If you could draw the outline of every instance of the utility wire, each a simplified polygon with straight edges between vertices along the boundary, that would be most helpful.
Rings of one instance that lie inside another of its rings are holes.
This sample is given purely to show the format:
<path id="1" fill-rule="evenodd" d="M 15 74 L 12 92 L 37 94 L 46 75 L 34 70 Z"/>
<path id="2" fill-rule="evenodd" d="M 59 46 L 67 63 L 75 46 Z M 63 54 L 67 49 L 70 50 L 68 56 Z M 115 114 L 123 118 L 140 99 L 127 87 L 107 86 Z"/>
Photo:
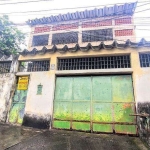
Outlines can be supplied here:
<path id="1" fill-rule="evenodd" d="M 134 12 L 136 13 L 143 12 L 149 10 L 150 10 L 150 8 L 147 8 L 149 9 L 145 9 L 140 11 Z"/>
<path id="2" fill-rule="evenodd" d="M 100 21 L 104 21 L 117 18 L 122 16 L 123 17 L 125 16 L 123 15 L 119 15 L 121 16 L 116 16 L 112 18 L 102 20 Z M 140 7 L 145 5 L 150 4 L 150 3 L 148 3 L 144 4 L 136 7 Z M 93 18 L 91 19 L 87 18 L 89 19 L 82 19 L 83 21 L 88 20 L 93 20 Z M 118 13 L 125 11 L 124 10 L 120 10 L 122 11 L 115 12 Z M 131 8 L 127 9 L 126 10 L 131 10 Z M 148 9 L 144 10 L 147 11 L 147 10 Z M 144 11 L 143 9 L 142 11 Z M 136 13 L 138 13 L 137 11 Z M 141 11 L 140 10 L 140 12 L 141 12 Z M 134 12 L 134 14 L 135 14 L 135 13 Z M 95 18 L 94 17 L 94 19 L 95 19 Z M 51 24 L 52 24 L 52 23 L 51 22 Z"/>
<path id="3" fill-rule="evenodd" d="M 41 2 L 54 1 L 52 0 L 37 0 L 33 1 L 21 1 L 23 2 L 19 1 L 21 2 L 8 3 L 0 3 L 0 5 L 5 5 L 18 4 L 28 3 Z"/>
<path id="4" fill-rule="evenodd" d="M 37 2 L 41 2 L 50 1 L 54 1 L 52 0 L 37 0 L 31 1 L 33 0 L 29 1 L 25 1 L 15 2 L 11 3 L 13 2 L 10 3 L 9 1 L 12 1 L 10 0 L 1 0 L 1 2 L 7 2 L 8 1 L 8 3 L 0 3 L 0 5 L 4 5 L 13 4 L 28 3 Z M 140 2 L 137 3 L 143 3 L 148 2 L 150 1 L 142 1 Z M 123 3 L 117 3 L 120 4 L 125 4 Z M 115 5 L 113 4 L 107 4 L 110 5 Z M 101 6 L 106 6 L 104 5 L 98 5 Z M 86 6 L 85 7 L 86 9 Z"/>
<path id="5" fill-rule="evenodd" d="M 78 7 L 64 8 L 60 8 L 50 9 L 42 10 L 30 11 L 16 12 L 0 13 L 3 14 L 11 14 L 16 13 L 14 14 L 19 13 L 26 13 L 33 12 L 31 13 L 35 12 L 39 12 L 48 11 L 52 11 L 57 10 L 57 11 L 61 10 L 74 9 L 88 8 L 96 7 L 103 6 L 107 6 L 105 5 L 95 5 L 93 6 L 88 6 Z M 150 3 L 148 3 L 138 6 L 137 7 L 143 6 L 148 4 Z M 123 3 L 116 3 L 119 4 L 125 4 Z M 115 5 L 113 4 L 107 4 L 110 5 Z"/>
<path id="6" fill-rule="evenodd" d="M 92 21 L 90 22 L 89 22 L 90 24 L 93 20 L 93 22 L 105 21 L 107 19 L 103 20 L 94 20 L 89 18 L 87 19 L 83 19 L 83 21 L 79 20 L 79 22 L 83 22 L 82 23 L 87 20 L 90 21 Z M 11 25 L 8 26 L 29 26 L 25 23 L 15 23 Z M 137 21 L 136 22 L 136 18 L 140 20 L 145 17 L 141 17 L 141 19 L 138 17 L 133 17 L 134 21 L 134 22 L 138 23 L 139 22 L 140 25 L 141 23 L 141 21 Z M 146 17 L 144 18 L 148 20 L 142 20 L 142 23 L 149 23 L 150 17 Z M 118 16 L 118 18 L 122 17 L 126 18 L 126 16 Z M 65 25 L 65 23 L 60 23 L 62 24 L 58 24 L 61 25 Z M 72 24 L 78 23 L 76 22 L 74 23 L 69 23 Z M 45 24 L 45 26 L 50 26 L 46 24 Z M 112 19 L 114 18 L 109 18 Z M 109 20 L 108 18 L 107 20 Z M 95 18 L 94 17 L 94 19 L 95 19 Z M 87 22 L 86 21 L 86 23 L 87 23 Z"/>
<path id="7" fill-rule="evenodd" d="M 58 10 L 65 10 L 65 9 L 79 9 L 79 8 L 90 8 L 91 7 L 105 6 L 105 5 L 96 5 L 96 6 L 73 7 L 73 8 L 48 9 L 48 10 L 38 10 L 38 11 L 25 11 L 25 12 L 8 12 L 8 13 L 1 13 L 1 14 L 10 14 L 10 15 L 13 15 L 14 14 L 24 13 L 25 14 L 25 13 L 35 13 L 35 12 L 43 12 L 43 11 L 54 11 L 54 10 L 57 10 L 58 11 Z M 141 6 L 144 6 L 150 3 L 147 3 L 136 7 L 141 7 Z M 51 13 L 51 14 L 59 14 L 59 13 Z M 118 4 L 124 4 L 124 3 L 118 3 Z M 149 1 L 146 1 L 146 2 L 149 2 Z M 112 5 L 112 4 L 109 4 L 109 5 Z M 143 3 L 143 2 L 142 3 Z M 21 14 L 20 14 L 21 15 Z M 23 15 L 23 14 L 22 15 Z M 28 15 L 28 14 L 27 14 Z M 37 14 L 36 15 L 37 15 Z M 15 16 L 15 15 L 14 16 Z"/>
<path id="8" fill-rule="evenodd" d="M 150 29 L 134 29 L 137 30 L 145 30 L 150 31 Z"/>
<path id="9" fill-rule="evenodd" d="M 117 16 L 112 18 L 102 20 L 100 21 L 104 21 L 116 18 L 120 17 L 121 16 Z M 77 32 L 81 34 L 83 34 L 78 31 Z M 144 5 L 139 5 L 141 6 L 137 6 L 140 7 Z M 67 31 L 71 31 L 69 30 L 64 30 Z M 121 11 L 116 12 L 119 13 Z M 94 34 L 93 36 L 95 36 Z M 146 5 L 147 5 L 147 4 L 146 3 Z M 90 33 L 90 35 L 91 35 L 91 34 Z M 136 37 L 135 36 L 135 38 L 136 38 Z"/>
<path id="10" fill-rule="evenodd" d="M 110 17 L 109 19 L 101 20 L 103 21 L 110 20 Z M 69 30 L 64 30 L 67 31 L 71 31 Z M 78 33 L 83 34 L 81 33 L 77 31 Z M 116 16 L 119 17 L 121 16 Z M 94 34 L 93 36 L 95 36 Z M 140 6 L 141 6 L 141 5 L 140 4 Z M 143 6 L 143 5 L 142 4 L 142 6 Z M 116 18 L 116 17 L 115 16 L 115 18 Z M 111 19 L 112 19 L 112 18 L 111 17 Z M 105 36 L 106 38 L 106 35 Z"/>

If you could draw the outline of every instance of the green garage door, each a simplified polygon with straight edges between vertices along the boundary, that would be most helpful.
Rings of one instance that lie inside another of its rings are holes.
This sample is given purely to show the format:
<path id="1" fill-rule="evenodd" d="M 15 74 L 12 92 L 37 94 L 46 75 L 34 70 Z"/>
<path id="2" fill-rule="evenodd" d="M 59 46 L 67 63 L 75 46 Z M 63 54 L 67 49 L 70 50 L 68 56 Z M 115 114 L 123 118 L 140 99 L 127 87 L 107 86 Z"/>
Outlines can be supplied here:
<path id="1" fill-rule="evenodd" d="M 105 76 L 71 77 L 57 77 L 56 83 L 55 98 L 54 103 L 53 126 L 54 128 L 78 130 L 96 132 L 110 132 L 130 134 L 136 134 L 136 121 L 135 117 L 129 115 L 135 113 L 135 106 L 133 94 L 132 79 L 130 75 L 123 75 L 119 76 Z"/>

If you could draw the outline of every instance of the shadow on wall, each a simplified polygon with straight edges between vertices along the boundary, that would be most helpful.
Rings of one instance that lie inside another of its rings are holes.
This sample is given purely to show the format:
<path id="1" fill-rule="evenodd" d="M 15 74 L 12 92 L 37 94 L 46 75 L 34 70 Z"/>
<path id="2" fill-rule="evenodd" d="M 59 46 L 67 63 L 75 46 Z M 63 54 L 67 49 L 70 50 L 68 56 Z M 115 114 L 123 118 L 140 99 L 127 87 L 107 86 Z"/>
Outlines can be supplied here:
<path id="1" fill-rule="evenodd" d="M 150 103 L 148 102 L 146 103 L 138 103 L 137 110 L 138 114 L 143 114 L 143 116 L 138 116 L 137 119 L 138 129 L 140 138 L 150 146 Z"/>

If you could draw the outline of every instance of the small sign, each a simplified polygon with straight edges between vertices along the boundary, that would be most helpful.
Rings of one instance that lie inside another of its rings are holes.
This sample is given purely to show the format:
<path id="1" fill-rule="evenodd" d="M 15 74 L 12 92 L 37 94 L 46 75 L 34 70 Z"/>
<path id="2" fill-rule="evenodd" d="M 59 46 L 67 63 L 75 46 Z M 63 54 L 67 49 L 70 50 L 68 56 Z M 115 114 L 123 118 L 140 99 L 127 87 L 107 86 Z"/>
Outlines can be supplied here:
<path id="1" fill-rule="evenodd" d="M 49 69 L 54 70 L 55 70 L 55 64 L 51 64 L 51 68 Z"/>
<path id="2" fill-rule="evenodd" d="M 42 95 L 42 91 L 43 85 L 39 84 L 37 87 L 37 95 Z"/>
<path id="3" fill-rule="evenodd" d="M 27 77 L 20 77 L 19 76 L 18 85 L 17 89 L 20 90 L 27 90 L 28 86 L 28 82 L 29 78 Z"/>

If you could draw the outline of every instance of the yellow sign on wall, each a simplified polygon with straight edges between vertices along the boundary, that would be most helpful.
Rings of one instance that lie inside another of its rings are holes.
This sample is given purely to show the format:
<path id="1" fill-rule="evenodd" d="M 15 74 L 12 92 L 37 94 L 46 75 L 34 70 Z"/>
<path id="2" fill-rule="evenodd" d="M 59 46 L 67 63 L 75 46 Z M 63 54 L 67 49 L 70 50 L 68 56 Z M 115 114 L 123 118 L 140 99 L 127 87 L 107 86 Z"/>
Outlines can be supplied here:
<path id="1" fill-rule="evenodd" d="M 19 76 L 18 85 L 17 89 L 20 90 L 27 90 L 28 86 L 28 82 L 29 78 L 27 77 L 20 77 Z"/>

